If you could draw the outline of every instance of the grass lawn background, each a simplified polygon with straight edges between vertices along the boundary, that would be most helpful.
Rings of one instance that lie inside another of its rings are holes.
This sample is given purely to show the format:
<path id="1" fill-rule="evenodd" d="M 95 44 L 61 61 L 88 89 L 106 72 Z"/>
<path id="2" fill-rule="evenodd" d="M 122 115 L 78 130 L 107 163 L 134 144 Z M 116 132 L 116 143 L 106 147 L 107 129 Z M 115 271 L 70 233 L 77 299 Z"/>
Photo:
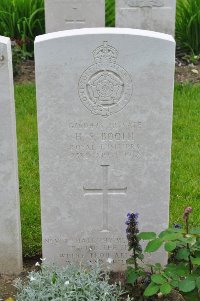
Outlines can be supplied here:
<path id="1" fill-rule="evenodd" d="M 170 214 L 170 225 L 174 222 L 182 223 L 183 208 L 187 206 L 192 206 L 194 210 L 191 216 L 191 223 L 196 226 L 200 226 L 200 85 L 175 85 L 173 129 L 172 162 L 171 175 L 171 191 Z M 41 253 L 41 237 L 40 214 L 39 179 L 38 149 L 37 134 L 37 126 L 35 88 L 34 84 L 23 84 L 19 85 L 15 85 L 15 93 L 17 121 L 18 152 L 21 207 L 22 234 L 23 244 L 23 252 L 24 256 L 33 256 Z M 134 211 L 134 207 L 129 209 Z M 162 207 L 162 198 L 160 202 Z"/>

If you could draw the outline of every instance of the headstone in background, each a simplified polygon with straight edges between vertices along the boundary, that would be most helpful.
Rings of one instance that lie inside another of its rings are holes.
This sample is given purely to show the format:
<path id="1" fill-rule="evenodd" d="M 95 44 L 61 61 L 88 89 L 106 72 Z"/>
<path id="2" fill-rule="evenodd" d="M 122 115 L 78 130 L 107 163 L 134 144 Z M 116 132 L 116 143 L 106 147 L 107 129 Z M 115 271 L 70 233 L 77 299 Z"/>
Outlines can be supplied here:
<path id="1" fill-rule="evenodd" d="M 10 39 L 4 37 L 0 37 L 0 273 L 17 273 L 21 271 L 22 265 L 22 258 L 20 224 L 19 194 L 18 179 L 17 147 L 16 140 L 16 130 L 15 109 L 13 80 L 12 61 L 11 46 Z"/>
<path id="2" fill-rule="evenodd" d="M 45 15 L 46 31 L 47 33 L 52 32 L 73 29 L 96 27 L 105 27 L 105 0 L 45 0 Z"/>
<path id="3" fill-rule="evenodd" d="M 140 230 L 160 231 L 168 226 L 169 197 L 170 193 L 170 168 L 174 71 L 175 59 L 175 43 L 172 37 L 163 34 L 130 29 L 82 29 L 80 30 L 60 32 L 37 37 L 35 48 L 39 138 L 42 220 L 43 256 L 50 261 L 61 265 L 87 261 L 94 262 L 98 259 L 105 263 L 108 258 L 114 259 L 114 270 L 123 270 L 128 256 L 125 221 L 128 211 L 140 212 Z M 166 256 L 162 253 L 156 256 L 156 261 L 165 262 Z"/>
<path id="4" fill-rule="evenodd" d="M 161 32 L 168 34 L 174 35 L 175 27 L 176 0 L 116 0 L 116 27 L 131 28 L 135 28 L 154 31 Z"/>

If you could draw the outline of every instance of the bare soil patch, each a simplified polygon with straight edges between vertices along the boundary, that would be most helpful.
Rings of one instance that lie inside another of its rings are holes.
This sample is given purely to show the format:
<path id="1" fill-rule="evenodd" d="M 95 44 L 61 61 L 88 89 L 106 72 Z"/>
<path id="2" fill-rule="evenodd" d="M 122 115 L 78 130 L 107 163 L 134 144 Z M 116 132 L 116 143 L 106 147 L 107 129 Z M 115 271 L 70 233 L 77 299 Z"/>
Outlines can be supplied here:
<path id="1" fill-rule="evenodd" d="M 15 78 L 15 82 L 17 83 L 21 83 L 34 82 L 35 80 L 35 66 L 34 61 L 30 60 L 27 60 L 22 62 L 21 67 L 19 71 L 19 76 L 18 74 Z"/>
<path id="2" fill-rule="evenodd" d="M 23 272 L 19 274 L 21 275 L 16 276 L 16 275 L 11 276 L 5 275 L 0 275 L 0 300 L 5 300 L 10 297 L 14 298 L 16 294 L 16 289 L 14 286 L 14 284 L 17 278 L 19 278 L 23 280 L 24 282 L 27 278 L 28 272 L 30 272 L 36 269 L 35 264 L 38 260 L 39 262 L 39 258 L 35 257 L 37 258 L 25 259 L 24 259 L 23 263 L 24 261 Z"/>
<path id="3" fill-rule="evenodd" d="M 175 77 L 175 81 L 179 83 L 200 83 L 200 63 L 196 64 L 197 65 L 191 64 L 185 65 L 181 63 L 177 63 L 176 66 Z"/>

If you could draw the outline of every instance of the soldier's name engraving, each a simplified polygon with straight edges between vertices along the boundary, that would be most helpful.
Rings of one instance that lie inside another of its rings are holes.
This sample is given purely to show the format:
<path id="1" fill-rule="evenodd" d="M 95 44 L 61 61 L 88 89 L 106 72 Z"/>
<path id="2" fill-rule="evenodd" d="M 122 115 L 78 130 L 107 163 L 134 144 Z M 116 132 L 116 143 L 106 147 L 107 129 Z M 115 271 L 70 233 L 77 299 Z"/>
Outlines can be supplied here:
<path id="1" fill-rule="evenodd" d="M 88 133 L 88 135 L 91 139 L 92 139 L 104 141 L 133 141 L 134 139 L 134 133 L 132 132 L 105 132 L 97 134 L 93 132 Z M 84 138 L 84 137 L 83 133 L 79 132 L 80 133 L 75 133 L 75 139 L 78 140 L 83 140 Z"/>
<path id="2" fill-rule="evenodd" d="M 129 7 L 141 7 L 139 8 L 146 7 L 163 7 L 164 5 L 164 0 L 127 0 L 127 3 Z"/>
<path id="3" fill-rule="evenodd" d="M 72 120 L 67 123 L 69 136 L 68 143 L 66 149 L 68 156 L 72 159 L 110 159 L 114 158 L 119 159 L 127 159 L 140 158 L 142 154 L 142 150 L 141 146 L 137 141 L 140 134 L 143 126 L 141 121 L 130 121 L 128 120 L 124 122 L 116 121 L 118 122 L 107 122 L 107 120 L 103 122 L 100 121 L 96 122 L 91 122 L 83 120 Z"/>
<path id="4" fill-rule="evenodd" d="M 72 20 L 74 19 L 66 19 L 65 22 L 67 24 L 84 24 L 85 22 L 84 18 L 83 20 L 78 19 Z"/>

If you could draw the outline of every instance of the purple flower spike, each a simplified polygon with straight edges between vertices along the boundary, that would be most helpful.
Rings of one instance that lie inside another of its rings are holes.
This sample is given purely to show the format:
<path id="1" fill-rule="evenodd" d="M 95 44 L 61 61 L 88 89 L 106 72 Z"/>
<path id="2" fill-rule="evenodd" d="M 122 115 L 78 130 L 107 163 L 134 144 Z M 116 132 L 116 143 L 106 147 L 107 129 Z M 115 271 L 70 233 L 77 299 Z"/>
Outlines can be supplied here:
<path id="1" fill-rule="evenodd" d="M 139 213 L 135 213 L 135 218 L 137 219 L 139 217 Z"/>
<path id="2" fill-rule="evenodd" d="M 137 213 L 132 212 L 127 214 L 127 221 L 124 223 L 127 225 L 126 232 L 127 239 L 128 241 L 129 251 L 133 251 L 132 257 L 134 260 L 135 269 L 137 269 L 137 260 L 141 260 L 143 257 L 141 244 L 140 246 L 140 239 L 138 236 L 139 231 L 138 226 L 139 222 L 138 221 L 139 214 Z"/>

